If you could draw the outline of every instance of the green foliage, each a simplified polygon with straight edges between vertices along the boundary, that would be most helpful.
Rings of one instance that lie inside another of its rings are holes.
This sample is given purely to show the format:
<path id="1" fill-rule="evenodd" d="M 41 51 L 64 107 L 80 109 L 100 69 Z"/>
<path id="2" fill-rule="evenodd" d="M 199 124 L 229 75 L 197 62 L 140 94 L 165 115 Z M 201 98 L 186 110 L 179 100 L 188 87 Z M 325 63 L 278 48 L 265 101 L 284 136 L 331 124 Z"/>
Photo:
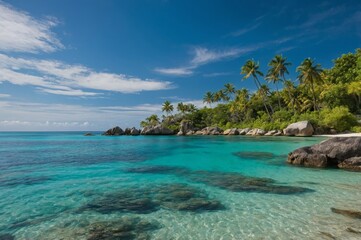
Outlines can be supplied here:
<path id="1" fill-rule="evenodd" d="M 222 128 L 260 128 L 265 130 L 282 129 L 292 122 L 307 120 L 311 122 L 314 127 L 322 129 L 334 129 L 340 132 L 347 130 L 360 131 L 361 126 L 357 125 L 355 114 L 361 114 L 361 49 L 357 49 L 355 53 L 345 54 L 335 60 L 333 68 L 326 70 L 322 69 L 320 65 L 315 63 L 309 58 L 305 59 L 297 68 L 299 84 L 294 81 L 285 79 L 285 74 L 288 74 L 288 68 L 291 64 L 283 56 L 275 56 L 268 64 L 269 68 L 265 79 L 259 69 L 259 64 L 253 60 L 248 60 L 241 69 L 241 73 L 244 79 L 252 78 L 258 91 L 251 94 L 248 89 L 236 89 L 232 83 L 226 83 L 222 89 L 214 92 L 207 92 L 202 99 L 209 107 L 198 109 L 192 104 L 177 103 L 176 108 L 178 113 L 170 115 L 175 107 L 167 100 L 162 106 L 162 111 L 166 113 L 161 123 L 174 130 L 178 130 L 180 122 L 184 120 L 191 121 L 195 128 L 199 129 L 209 126 L 218 126 Z M 159 124 L 159 119 L 155 114 L 140 123 L 144 126 Z M 275 84 L 276 91 L 270 89 L 270 84 Z M 212 103 L 219 103 L 212 108 Z M 278 84 L 283 86 L 278 88 Z"/>
<path id="2" fill-rule="evenodd" d="M 322 113 L 320 113 L 323 125 L 329 127 L 336 129 L 338 131 L 342 131 L 349 130 L 354 126 L 358 123 L 357 122 L 356 117 L 352 114 L 350 113 L 348 108 L 343 106 L 339 106 L 341 107 L 336 107 L 332 109 L 325 109 L 320 112 Z"/>

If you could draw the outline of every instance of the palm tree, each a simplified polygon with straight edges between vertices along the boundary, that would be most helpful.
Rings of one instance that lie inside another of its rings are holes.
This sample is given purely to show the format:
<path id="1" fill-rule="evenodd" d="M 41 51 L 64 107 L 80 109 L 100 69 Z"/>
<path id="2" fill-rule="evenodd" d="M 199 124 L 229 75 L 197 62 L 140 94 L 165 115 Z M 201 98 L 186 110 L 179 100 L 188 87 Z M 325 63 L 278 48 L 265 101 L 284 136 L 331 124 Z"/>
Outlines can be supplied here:
<path id="1" fill-rule="evenodd" d="M 154 126 L 158 124 L 159 124 L 159 119 L 157 115 L 155 114 L 152 115 L 147 118 L 146 119 L 149 124 L 149 125 Z"/>
<path id="2" fill-rule="evenodd" d="M 189 104 L 187 104 L 186 107 L 186 111 L 192 113 L 196 111 L 197 109 L 195 105 L 191 103 Z"/>
<path id="3" fill-rule="evenodd" d="M 211 105 L 214 101 L 214 94 L 212 92 L 208 92 L 204 95 L 203 99 L 203 103 L 205 103 L 209 104 L 210 108 L 211 106 Z"/>
<path id="4" fill-rule="evenodd" d="M 231 83 L 227 83 L 223 86 L 225 87 L 224 92 L 228 97 L 230 100 L 235 92 L 235 88 L 233 84 Z"/>
<path id="5" fill-rule="evenodd" d="M 300 64 L 302 65 L 298 66 L 296 71 L 299 72 L 298 78 L 301 84 L 310 85 L 313 97 L 313 106 L 315 111 L 317 111 L 318 110 L 316 98 L 316 94 L 314 88 L 314 86 L 322 82 L 322 79 L 321 74 L 323 71 L 320 64 L 314 64 L 314 61 L 309 58 L 307 58 Z"/>
<path id="6" fill-rule="evenodd" d="M 258 90 L 260 89 L 261 85 L 261 84 L 258 79 L 258 76 L 263 76 L 263 74 L 260 70 L 259 72 L 259 63 L 257 63 L 253 60 L 248 60 L 245 64 L 245 65 L 241 67 L 241 74 L 246 75 L 242 78 L 244 79 L 248 79 L 251 75 L 252 76 L 256 86 Z M 266 100 L 263 95 L 263 104 L 267 113 L 271 120 L 271 115 L 267 107 L 266 102 Z"/>
<path id="7" fill-rule="evenodd" d="M 271 82 L 273 82 L 276 86 L 276 88 L 278 99 L 279 108 L 281 109 L 280 96 L 278 86 L 278 82 L 281 81 L 285 81 L 285 73 L 289 74 L 287 67 L 288 66 L 292 64 L 288 62 L 286 62 L 288 58 L 285 58 L 281 55 L 277 55 L 269 62 L 268 66 L 271 68 L 268 71 L 266 79 Z"/>
<path id="8" fill-rule="evenodd" d="M 287 93 L 288 97 L 288 99 L 286 99 L 286 103 L 288 102 L 287 106 L 292 106 L 294 112 L 296 112 L 295 103 L 296 105 L 296 99 L 297 101 L 295 94 L 295 87 L 292 81 L 288 80 L 285 80 L 284 82 L 285 88 L 284 88 Z"/>
<path id="9" fill-rule="evenodd" d="M 187 104 L 186 106 L 183 102 L 179 102 L 181 103 L 178 103 L 177 108 L 178 111 L 182 113 L 183 116 L 184 114 L 187 110 Z"/>
<path id="10" fill-rule="evenodd" d="M 165 112 L 166 112 L 167 116 L 174 110 L 174 108 L 170 101 L 168 101 L 168 100 L 164 102 L 162 106 L 162 111 Z"/>

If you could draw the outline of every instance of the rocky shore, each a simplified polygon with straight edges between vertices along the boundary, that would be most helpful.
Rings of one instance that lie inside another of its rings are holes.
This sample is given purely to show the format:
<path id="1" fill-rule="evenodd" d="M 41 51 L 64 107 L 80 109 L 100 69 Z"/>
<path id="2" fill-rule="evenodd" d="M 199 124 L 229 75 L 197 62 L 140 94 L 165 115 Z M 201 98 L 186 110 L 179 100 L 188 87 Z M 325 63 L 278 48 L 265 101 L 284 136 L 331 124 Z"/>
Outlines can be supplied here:
<path id="1" fill-rule="evenodd" d="M 259 136 L 312 136 L 314 133 L 314 129 L 311 124 L 307 121 L 303 121 L 291 124 L 286 128 L 282 130 L 276 130 L 266 131 L 262 129 L 256 128 L 253 129 L 249 128 L 242 128 L 244 129 L 236 128 L 226 129 L 224 130 L 218 127 L 206 127 L 202 129 L 198 129 L 193 127 L 191 123 L 187 121 L 181 121 L 178 131 L 174 131 L 160 124 L 153 126 L 148 126 L 142 129 L 130 128 L 123 129 L 117 126 L 106 131 L 102 135 L 112 136 L 129 135 L 133 136 L 140 135 L 176 135 L 181 136 L 204 135 L 236 135 Z"/>
<path id="2" fill-rule="evenodd" d="M 335 137 L 315 145 L 301 148 L 297 149 L 293 152 L 289 153 L 287 162 L 291 164 L 296 165 L 308 167 L 325 168 L 329 167 L 345 169 L 355 171 L 361 171 L 361 137 Z"/>

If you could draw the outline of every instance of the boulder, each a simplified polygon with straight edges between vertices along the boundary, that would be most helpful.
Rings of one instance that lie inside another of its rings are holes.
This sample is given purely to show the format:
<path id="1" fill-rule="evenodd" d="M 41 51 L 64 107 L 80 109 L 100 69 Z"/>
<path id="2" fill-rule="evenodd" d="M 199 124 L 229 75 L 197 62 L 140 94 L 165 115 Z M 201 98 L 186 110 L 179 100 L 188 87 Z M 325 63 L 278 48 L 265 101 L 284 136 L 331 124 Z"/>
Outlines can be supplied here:
<path id="1" fill-rule="evenodd" d="M 175 133 L 170 129 L 165 127 L 160 124 L 159 124 L 155 126 L 148 126 L 142 129 L 141 134 L 144 135 L 171 135 Z"/>
<path id="2" fill-rule="evenodd" d="M 191 130 L 190 130 L 185 134 L 188 136 L 194 135 L 195 131 Z"/>
<path id="3" fill-rule="evenodd" d="M 277 133 L 277 130 L 270 130 L 272 131 L 268 131 L 265 135 L 266 136 L 272 136 Z"/>
<path id="4" fill-rule="evenodd" d="M 115 127 L 110 129 L 103 133 L 102 135 L 113 136 L 115 136 L 124 135 L 124 131 L 118 126 Z"/>
<path id="5" fill-rule="evenodd" d="M 125 128 L 124 131 L 124 135 L 130 135 L 130 133 L 131 129 L 129 128 Z"/>
<path id="6" fill-rule="evenodd" d="M 140 135 L 140 130 L 139 130 L 134 127 L 130 129 L 130 135 L 134 136 L 139 135 Z"/>
<path id="7" fill-rule="evenodd" d="M 88 132 L 83 135 L 85 136 L 94 136 L 94 134 L 89 132 Z"/>
<path id="8" fill-rule="evenodd" d="M 193 131 L 193 126 L 192 122 L 184 120 L 182 120 L 180 124 L 180 129 L 177 135 L 186 135 L 189 131 Z"/>
<path id="9" fill-rule="evenodd" d="M 353 158 L 349 158 L 342 162 L 338 164 L 338 167 L 344 169 L 355 171 L 361 171 L 361 157 L 351 157 Z"/>
<path id="10" fill-rule="evenodd" d="M 248 128 L 243 129 L 237 130 L 239 131 L 239 135 L 245 135 L 252 129 Z"/>
<path id="11" fill-rule="evenodd" d="M 199 130 L 195 132 L 194 135 L 204 135 L 202 131 L 200 130 Z"/>
<path id="12" fill-rule="evenodd" d="M 265 135 L 266 132 L 262 129 L 254 128 L 256 129 L 252 129 L 245 134 L 247 135 L 256 136 L 260 136 Z"/>
<path id="13" fill-rule="evenodd" d="M 233 129 L 228 129 L 223 132 L 223 135 L 239 135 L 239 132 L 237 128 L 231 128 Z"/>
<path id="14" fill-rule="evenodd" d="M 287 162 L 291 164 L 304 166 L 309 167 L 336 167 L 361 171 L 361 137 L 335 137 L 312 146 L 304 147 L 298 149 L 288 154 L 288 158 Z"/>
<path id="15" fill-rule="evenodd" d="M 273 136 L 282 136 L 283 135 L 282 131 L 278 130 L 277 131 Z"/>
<path id="16" fill-rule="evenodd" d="M 283 130 L 283 134 L 287 136 L 312 136 L 314 132 L 314 129 L 309 121 L 302 121 L 294 123 L 293 123 L 288 126 Z"/>

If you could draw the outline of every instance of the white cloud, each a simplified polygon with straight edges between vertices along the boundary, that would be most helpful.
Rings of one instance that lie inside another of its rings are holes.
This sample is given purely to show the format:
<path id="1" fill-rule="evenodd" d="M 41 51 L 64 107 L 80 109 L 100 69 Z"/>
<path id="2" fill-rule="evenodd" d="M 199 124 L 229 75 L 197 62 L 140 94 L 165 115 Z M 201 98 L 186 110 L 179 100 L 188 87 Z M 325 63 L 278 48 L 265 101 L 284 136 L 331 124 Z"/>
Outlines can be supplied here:
<path id="1" fill-rule="evenodd" d="M 52 52 L 64 47 L 63 46 L 50 29 L 57 25 L 57 20 L 53 18 L 39 20 L 32 17 L 27 13 L 22 11 L 19 11 L 1 2 L 0 3 L 0 51 L 15 52 L 29 52 L 33 53 L 40 52 Z"/>
<path id="2" fill-rule="evenodd" d="M 232 72 L 215 72 L 213 73 L 207 73 L 202 75 L 205 77 L 215 77 L 224 76 L 228 76 L 232 74 Z"/>
<path id="3" fill-rule="evenodd" d="M 136 77 L 119 74 L 102 72 L 98 72 L 81 65 L 70 65 L 62 62 L 51 60 L 43 60 L 19 58 L 10 57 L 4 54 L 0 54 L 0 82 L 7 81 L 13 84 L 20 85 L 31 85 L 41 87 L 41 91 L 54 94 L 73 96 L 92 96 L 100 94 L 95 92 L 84 91 L 76 88 L 81 88 L 104 91 L 111 91 L 125 93 L 132 93 L 144 91 L 164 90 L 172 87 L 170 82 L 164 81 L 160 81 L 149 79 L 143 79 Z"/>
<path id="4" fill-rule="evenodd" d="M 196 47 L 194 50 L 194 56 L 192 60 L 191 59 L 191 64 L 197 66 L 209 63 L 209 62 L 213 62 L 222 60 L 228 58 L 236 57 L 243 53 L 250 51 L 252 49 L 242 48 L 235 48 L 224 50 L 211 50 L 206 48 L 200 47 Z"/>
<path id="5" fill-rule="evenodd" d="M 177 68 L 157 68 L 153 71 L 155 71 L 159 73 L 167 75 L 182 76 L 189 75 L 193 74 L 192 68 L 188 67 L 189 68 L 185 67 L 183 68 L 181 67 Z"/>
<path id="6" fill-rule="evenodd" d="M 0 98 L 7 98 L 12 96 L 9 94 L 0 94 Z"/>
<path id="7" fill-rule="evenodd" d="M 194 73 L 194 69 L 198 68 L 199 66 L 207 64 L 213 62 L 221 61 L 227 59 L 239 57 L 240 55 L 248 53 L 257 50 L 260 46 L 254 45 L 256 46 L 251 46 L 240 48 L 216 49 L 210 49 L 202 47 L 195 47 L 193 50 L 193 56 L 192 58 L 186 67 L 166 68 L 155 68 L 154 71 L 163 74 L 178 76 L 182 76 L 191 75 Z"/>

